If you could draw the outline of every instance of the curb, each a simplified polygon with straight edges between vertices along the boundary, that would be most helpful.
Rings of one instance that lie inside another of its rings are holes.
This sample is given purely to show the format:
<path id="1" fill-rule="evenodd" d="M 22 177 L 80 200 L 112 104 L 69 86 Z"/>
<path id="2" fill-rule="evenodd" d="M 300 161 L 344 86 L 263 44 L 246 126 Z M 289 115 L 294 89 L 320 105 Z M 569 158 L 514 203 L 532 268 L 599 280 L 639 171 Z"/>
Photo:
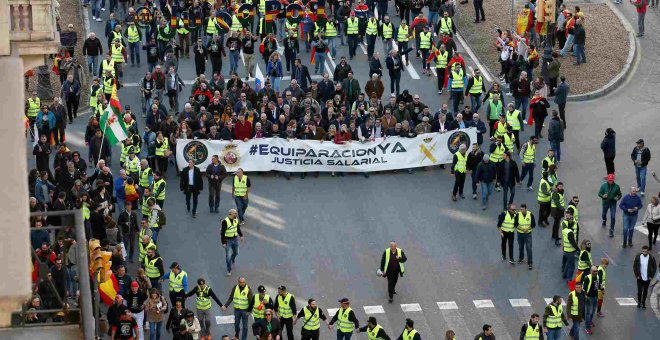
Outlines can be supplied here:
<path id="1" fill-rule="evenodd" d="M 86 7 L 82 6 L 82 1 L 80 1 L 79 4 L 79 8 L 81 12 L 82 15 L 85 33 L 85 37 L 83 38 L 87 39 L 87 38 L 91 32 L 90 22 L 89 17 L 89 12 Z M 90 109 L 91 113 L 91 109 L 89 105 L 89 101 L 88 101 L 83 105 L 85 106 L 80 106 L 86 110 L 86 109 Z M 93 79 L 93 74 L 89 74 L 89 84 L 91 84 L 91 80 Z"/>
<path id="2" fill-rule="evenodd" d="M 465 48 L 465 50 L 477 66 L 485 78 L 486 78 L 487 82 L 492 84 L 494 79 L 490 72 L 488 68 L 484 66 L 468 44 L 462 37 L 459 32 L 456 32 L 455 36 L 458 40 L 461 45 Z"/>
<path id="3" fill-rule="evenodd" d="M 634 30 L 632 26 L 618 8 L 608 1 L 603 2 L 607 5 L 618 18 L 628 32 L 628 39 L 630 48 L 626 62 L 623 68 L 612 80 L 602 87 L 594 91 L 583 94 L 569 95 L 566 101 L 574 102 L 592 100 L 607 95 L 629 80 L 633 76 L 633 72 L 629 72 L 633 65 L 638 63 L 639 59 L 641 53 L 637 52 L 640 46 L 637 46 Z"/>

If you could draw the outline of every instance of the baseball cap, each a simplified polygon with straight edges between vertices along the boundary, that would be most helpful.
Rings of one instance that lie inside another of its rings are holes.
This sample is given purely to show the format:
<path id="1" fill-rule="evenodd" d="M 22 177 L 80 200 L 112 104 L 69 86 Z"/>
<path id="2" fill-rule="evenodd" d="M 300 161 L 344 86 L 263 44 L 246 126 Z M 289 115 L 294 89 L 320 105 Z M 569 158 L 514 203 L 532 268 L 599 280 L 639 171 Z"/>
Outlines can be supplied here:
<path id="1" fill-rule="evenodd" d="M 261 293 L 265 293 L 266 290 L 264 286 L 263 285 L 259 285 L 261 286 L 258 286 L 258 292 Z"/>
<path id="2" fill-rule="evenodd" d="M 608 174 L 607 177 L 607 181 L 614 181 L 615 179 L 615 174 L 611 173 L 613 174 Z"/>
<path id="3" fill-rule="evenodd" d="M 131 284 L 131 288 L 132 288 L 136 287 L 135 288 L 139 287 L 139 283 L 138 285 L 137 281 L 132 281 Z"/>
<path id="4" fill-rule="evenodd" d="M 339 303 L 343 303 L 350 302 L 348 298 L 344 297 L 338 300 Z"/>
<path id="5" fill-rule="evenodd" d="M 287 290 L 286 286 L 282 285 L 278 287 L 278 290 L 286 291 Z"/>
<path id="6" fill-rule="evenodd" d="M 644 142 L 644 140 L 642 139 L 640 139 L 635 143 L 639 144 L 643 144 Z"/>

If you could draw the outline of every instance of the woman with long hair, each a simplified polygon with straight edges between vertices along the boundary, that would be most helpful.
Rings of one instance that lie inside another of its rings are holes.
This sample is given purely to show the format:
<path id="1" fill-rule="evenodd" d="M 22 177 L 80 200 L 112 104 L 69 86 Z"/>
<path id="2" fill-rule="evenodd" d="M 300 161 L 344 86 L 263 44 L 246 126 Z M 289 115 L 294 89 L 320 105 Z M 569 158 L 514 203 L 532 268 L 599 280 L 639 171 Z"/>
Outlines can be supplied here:
<path id="1" fill-rule="evenodd" d="M 270 55 L 268 62 L 266 71 L 268 76 L 274 84 L 275 90 L 278 95 L 280 91 L 280 83 L 283 76 L 283 69 L 280 54 L 276 51 Z"/>
<path id="2" fill-rule="evenodd" d="M 149 323 L 149 331 L 151 340 L 160 340 L 160 335 L 162 323 L 164 318 L 164 314 L 168 312 L 168 305 L 166 300 L 162 297 L 160 292 L 158 289 L 152 288 L 149 293 L 149 297 L 146 302 L 145 307 L 147 314 L 146 318 Z"/>

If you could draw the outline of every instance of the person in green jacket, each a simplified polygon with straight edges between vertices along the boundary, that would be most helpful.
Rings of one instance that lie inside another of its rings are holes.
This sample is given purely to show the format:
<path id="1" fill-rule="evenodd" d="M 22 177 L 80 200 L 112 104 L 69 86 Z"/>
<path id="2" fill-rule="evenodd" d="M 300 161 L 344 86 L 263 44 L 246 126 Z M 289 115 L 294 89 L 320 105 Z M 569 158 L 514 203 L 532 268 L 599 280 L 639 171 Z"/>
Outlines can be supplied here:
<path id="1" fill-rule="evenodd" d="M 607 177 L 607 181 L 601 185 L 598 195 L 602 200 L 602 227 L 605 228 L 607 220 L 606 216 L 608 209 L 610 212 L 610 223 L 609 234 L 610 238 L 613 236 L 615 221 L 617 201 L 622 197 L 621 191 L 619 185 L 615 183 L 615 175 L 610 173 Z"/>

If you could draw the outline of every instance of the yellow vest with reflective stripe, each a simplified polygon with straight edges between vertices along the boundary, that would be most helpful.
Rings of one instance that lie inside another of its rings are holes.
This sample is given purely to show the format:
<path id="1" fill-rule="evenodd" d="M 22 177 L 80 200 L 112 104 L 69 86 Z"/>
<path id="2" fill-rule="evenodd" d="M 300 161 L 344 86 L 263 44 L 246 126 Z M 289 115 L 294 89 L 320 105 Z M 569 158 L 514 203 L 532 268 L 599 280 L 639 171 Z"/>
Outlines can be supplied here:
<path id="1" fill-rule="evenodd" d="M 139 29 L 135 26 L 129 26 L 127 31 L 128 33 L 128 42 L 131 43 L 139 42 L 140 40 L 140 34 Z"/>
<path id="2" fill-rule="evenodd" d="M 159 190 L 161 186 L 163 186 L 163 190 L 160 192 L 156 198 L 158 200 L 165 200 L 166 194 L 166 187 L 165 189 L 166 184 L 165 180 L 161 178 L 162 179 L 160 179 L 154 183 L 154 192 L 155 192 Z"/>
<path id="3" fill-rule="evenodd" d="M 399 42 L 405 42 L 409 41 L 409 27 L 406 25 L 402 25 L 404 24 L 400 25 L 398 29 L 397 40 Z"/>
<path id="4" fill-rule="evenodd" d="M 501 100 L 498 100 L 496 104 L 493 99 L 490 99 L 489 102 L 490 111 L 488 120 L 495 120 L 499 119 L 499 114 L 502 112 L 503 108 L 503 104 Z"/>
<path id="5" fill-rule="evenodd" d="M 320 314 L 318 306 L 313 313 L 308 309 L 310 308 L 306 306 L 303 310 L 304 312 L 304 317 L 305 317 L 303 329 L 310 330 L 316 330 L 320 328 L 320 321 L 319 323 L 320 318 L 319 316 Z"/>
<path id="6" fill-rule="evenodd" d="M 454 89 L 459 88 L 463 88 L 464 84 L 463 78 L 464 74 L 462 69 L 460 67 L 458 72 L 451 70 L 452 76 L 452 84 L 451 88 Z"/>
<path id="7" fill-rule="evenodd" d="M 241 197 L 245 196 L 247 193 L 247 176 L 243 175 L 242 179 L 239 179 L 237 175 L 234 178 L 234 196 Z"/>
<path id="8" fill-rule="evenodd" d="M 178 26 L 177 33 L 181 35 L 185 35 L 189 33 L 189 32 L 188 28 L 187 30 L 182 19 L 179 19 L 178 24 Z"/>
<path id="9" fill-rule="evenodd" d="M 523 154 L 523 163 L 529 164 L 534 163 L 535 159 L 535 153 L 536 147 L 533 143 L 529 142 L 528 142 L 524 153 Z"/>
<path id="10" fill-rule="evenodd" d="M 512 232 L 514 231 L 515 217 L 515 213 L 512 217 L 508 211 L 507 212 L 506 210 L 505 215 L 500 228 L 503 232 Z"/>
<path id="11" fill-rule="evenodd" d="M 100 85 L 99 84 L 98 88 L 94 89 L 94 85 L 93 84 L 90 88 L 89 104 L 92 108 L 97 106 L 98 104 L 98 94 L 101 89 L 102 91 L 102 86 Z"/>
<path id="12" fill-rule="evenodd" d="M 555 306 L 551 304 L 550 307 L 552 311 L 553 314 L 548 316 L 546 322 L 547 328 L 560 328 L 562 323 L 561 318 L 561 316 L 563 312 L 563 308 L 561 304 L 559 306 Z"/>
<path id="13" fill-rule="evenodd" d="M 113 41 L 118 40 L 122 40 L 122 35 L 120 32 L 113 31 L 112 33 L 113 35 Z M 123 45 L 123 41 L 122 41 L 122 45 Z"/>
<path id="14" fill-rule="evenodd" d="M 452 24 L 453 26 L 452 19 L 449 17 L 442 17 L 440 20 L 440 33 L 444 33 L 451 34 L 452 30 Z"/>
<path id="15" fill-rule="evenodd" d="M 345 333 L 352 333 L 354 324 L 352 323 L 354 322 L 349 321 L 349 315 L 352 309 L 349 307 L 344 310 L 345 309 L 341 308 L 338 310 L 337 324 L 338 323 L 337 329 L 342 332 Z"/>
<path id="16" fill-rule="evenodd" d="M 148 278 L 158 278 L 160 277 L 160 273 L 158 269 L 155 265 L 155 264 L 160 257 L 157 257 L 151 260 L 147 257 L 145 257 L 144 260 L 145 272 Z"/>
<path id="17" fill-rule="evenodd" d="M 128 174 L 139 173 L 140 165 L 140 160 L 136 157 L 135 156 L 132 160 L 129 156 L 126 160 L 125 165 L 126 170 Z"/>
<path id="18" fill-rule="evenodd" d="M 448 59 L 448 51 L 443 52 L 439 52 L 435 59 L 435 67 L 438 69 L 443 69 L 447 67 Z"/>
<path id="19" fill-rule="evenodd" d="M 464 173 L 466 172 L 467 154 L 464 155 L 460 153 L 462 152 L 458 152 L 456 153 L 457 161 L 453 171 L 458 172 L 465 174 Z"/>
<path id="20" fill-rule="evenodd" d="M 337 31 L 335 26 L 334 23 L 327 21 L 329 22 L 326 22 L 325 30 L 325 34 L 328 38 L 337 36 Z"/>
<path id="21" fill-rule="evenodd" d="M 285 26 L 286 30 L 285 34 L 288 38 L 288 34 L 289 30 L 293 30 L 292 38 L 297 38 L 298 36 L 298 25 L 299 24 L 295 23 L 292 24 L 287 21 L 286 23 L 285 21 Z"/>
<path id="22" fill-rule="evenodd" d="M 416 334 L 418 333 L 417 330 L 413 329 L 414 330 L 409 331 L 406 329 L 404 329 L 402 337 L 403 340 L 413 340 Z"/>
<path id="23" fill-rule="evenodd" d="M 124 62 L 124 57 L 122 53 L 122 48 L 124 47 L 117 47 L 114 45 L 112 45 L 112 60 L 113 60 L 115 64 Z"/>
<path id="24" fill-rule="evenodd" d="M 548 167 L 541 170 L 543 170 L 548 169 L 550 165 L 554 165 L 555 163 L 556 158 L 555 157 L 549 158 L 551 157 L 547 156 L 542 160 L 546 162 L 547 166 Z"/>
<path id="25" fill-rule="evenodd" d="M 502 137 L 503 137 L 503 143 L 507 149 L 512 151 L 514 146 L 515 140 L 515 135 L 512 134 L 510 137 L 508 133 L 504 133 Z"/>
<path id="26" fill-rule="evenodd" d="M 106 71 L 109 70 L 111 71 L 113 76 L 114 76 L 115 69 L 114 66 L 114 62 L 112 59 L 108 62 L 107 58 L 106 60 L 105 58 L 102 63 L 103 75 L 105 75 Z"/>
<path id="27" fill-rule="evenodd" d="M 112 77 L 108 77 L 110 78 L 105 78 L 103 81 L 103 88 L 104 94 L 108 94 L 108 95 L 112 93 L 112 90 L 114 78 Z"/>
<path id="28" fill-rule="evenodd" d="M 482 76 L 474 76 L 473 79 L 473 84 L 469 92 L 471 94 L 482 94 L 483 80 Z"/>
<path id="29" fill-rule="evenodd" d="M 161 146 L 156 148 L 155 153 L 156 156 L 163 157 L 165 156 L 165 152 L 169 149 L 169 143 L 167 138 L 164 138 L 162 143 Z"/>
<path id="30" fill-rule="evenodd" d="M 264 301 L 268 302 L 270 298 L 268 294 L 265 294 L 263 299 L 259 299 L 259 294 L 254 295 L 254 301 L 252 313 L 253 317 L 256 319 L 264 318 L 265 314 L 265 307 L 263 307 L 260 311 L 257 307 Z"/>
<path id="31" fill-rule="evenodd" d="M 210 17 L 207 22 L 207 26 L 206 33 L 208 35 L 213 35 L 219 32 L 216 26 L 215 18 Z"/>
<path id="32" fill-rule="evenodd" d="M 567 208 L 567 211 L 570 207 L 573 211 L 573 218 L 576 223 L 580 222 L 579 221 L 579 212 L 577 207 L 573 204 L 569 204 Z"/>
<path id="33" fill-rule="evenodd" d="M 606 272 L 604 267 L 602 266 L 598 266 L 598 271 L 600 275 L 602 281 L 601 284 L 601 289 L 605 289 L 606 279 Z"/>
<path id="34" fill-rule="evenodd" d="M 420 49 L 430 49 L 431 45 L 432 36 L 431 32 L 421 32 L 420 35 Z"/>
<path id="35" fill-rule="evenodd" d="M 288 292 L 284 298 L 282 298 L 282 296 L 278 294 L 277 300 L 278 302 L 278 309 L 279 313 L 278 313 L 281 318 L 289 318 L 293 317 L 293 312 L 290 305 L 291 298 L 294 296 Z"/>
<path id="36" fill-rule="evenodd" d="M 580 270 L 584 271 L 590 268 L 592 261 L 591 253 L 589 251 L 585 250 L 581 250 L 579 254 L 578 261 L 578 270 Z M 583 261 L 582 258 L 582 254 L 586 252 L 588 256 L 588 261 Z"/>
<path id="37" fill-rule="evenodd" d="M 239 32 L 243 30 L 243 27 L 241 23 L 235 14 L 232 16 L 231 31 Z"/>
<path id="38" fill-rule="evenodd" d="M 507 123 L 511 126 L 514 131 L 516 130 L 520 130 L 521 127 L 519 117 L 520 111 L 518 110 L 514 110 L 513 112 L 507 111 L 506 114 L 506 119 Z"/>
<path id="39" fill-rule="evenodd" d="M 550 202 L 551 198 L 549 194 L 545 194 L 542 189 L 542 185 L 546 185 L 548 189 L 545 191 L 549 191 L 551 186 L 550 187 L 550 183 L 544 178 L 541 178 L 539 185 L 539 188 L 537 194 L 537 200 L 542 203 L 546 203 Z"/>
<path id="40" fill-rule="evenodd" d="M 238 224 L 238 219 L 234 219 L 233 221 L 228 217 L 226 217 L 225 220 L 227 227 L 225 231 L 225 237 L 230 238 L 236 237 L 238 234 L 237 230 Z"/>
<path id="41" fill-rule="evenodd" d="M 83 203 L 81 210 L 82 210 L 83 219 L 86 221 L 87 220 L 89 220 L 90 216 L 90 211 L 89 207 L 87 203 Z"/>
<path id="42" fill-rule="evenodd" d="M 196 305 L 197 309 L 202 310 L 207 310 L 211 308 L 211 300 L 209 297 L 209 289 L 211 289 L 207 286 L 205 286 L 202 290 L 198 285 L 197 289 L 198 288 L 196 295 L 197 295 L 196 300 Z"/>
<path id="43" fill-rule="evenodd" d="M 569 293 L 569 298 L 573 299 L 572 300 L 572 304 L 570 312 L 572 316 L 578 316 L 579 314 L 579 301 L 577 295 L 574 290 Z"/>
<path id="44" fill-rule="evenodd" d="M 381 326 L 377 324 L 377 325 L 370 330 L 371 329 L 367 329 L 367 335 L 369 340 L 377 340 L 382 339 L 377 336 L 377 335 L 382 328 Z"/>
<path id="45" fill-rule="evenodd" d="M 520 233 L 531 233 L 531 220 L 532 216 L 531 212 L 527 211 L 527 214 L 523 216 L 522 212 L 518 212 L 518 222 L 517 231 Z"/>
<path id="46" fill-rule="evenodd" d="M 528 321 L 528 326 L 526 330 L 524 339 L 526 340 L 539 339 L 540 337 L 540 326 L 538 323 L 534 326 L 532 326 Z"/>
<path id="47" fill-rule="evenodd" d="M 179 292 L 183 290 L 183 278 L 187 275 L 185 271 L 180 271 L 179 274 L 175 274 L 171 271 L 168 278 L 169 282 L 169 289 L 170 291 Z"/>
<path id="48" fill-rule="evenodd" d="M 382 29 L 383 39 L 392 39 L 393 35 L 393 29 L 394 31 L 393 25 L 391 22 L 389 23 L 383 23 L 382 25 Z"/>
<path id="49" fill-rule="evenodd" d="M 233 296 L 234 309 L 247 310 L 249 305 L 248 296 L 249 287 L 247 285 L 243 288 L 242 292 L 237 284 L 234 291 Z"/>
<path id="50" fill-rule="evenodd" d="M 507 131 L 507 125 L 506 123 L 502 123 L 501 119 L 499 122 L 498 120 L 498 125 L 496 130 L 494 134 L 495 137 L 500 137 L 505 135 Z"/>
<path id="51" fill-rule="evenodd" d="M 348 18 L 347 21 L 347 35 L 357 35 L 359 30 L 358 25 L 358 19 L 356 18 Z"/>
<path id="52" fill-rule="evenodd" d="M 387 248 L 385 252 L 386 256 L 385 257 L 385 262 L 383 270 L 384 273 L 387 270 L 388 266 L 390 260 L 391 252 L 389 248 Z M 399 262 L 400 270 L 401 273 L 404 273 L 404 264 L 401 262 Z M 400 248 L 397 248 L 397 256 L 400 257 L 401 257 L 402 251 Z"/>
<path id="53" fill-rule="evenodd" d="M 496 146 L 495 150 L 491 153 L 490 157 L 490 161 L 495 163 L 499 163 L 500 162 L 503 160 L 503 155 L 505 151 L 505 146 L 501 144 L 498 146 Z"/>
<path id="54" fill-rule="evenodd" d="M 151 174 L 151 169 L 148 167 L 140 171 L 139 187 L 146 188 L 150 187 L 149 178 L 149 177 Z"/>
<path id="55" fill-rule="evenodd" d="M 559 195 L 559 200 L 561 208 L 564 209 L 565 207 L 564 195 L 558 192 L 557 193 L 558 197 Z M 553 208 L 557 208 L 557 206 L 554 199 L 553 201 L 552 199 L 551 203 L 551 207 Z"/>
<path id="56" fill-rule="evenodd" d="M 576 250 L 570 242 L 568 238 L 568 235 L 574 231 L 570 228 L 563 228 L 562 232 L 563 244 L 563 248 L 564 252 L 571 253 L 576 251 Z"/>
<path id="57" fill-rule="evenodd" d="M 376 19 L 372 18 L 373 19 L 369 19 L 367 23 L 366 32 L 367 35 L 373 35 L 371 36 L 377 35 L 378 31 L 378 23 Z"/>
<path id="58" fill-rule="evenodd" d="M 28 98 L 28 105 L 27 114 L 29 118 L 36 118 L 40 110 L 41 105 L 40 104 L 40 98 L 32 99 L 34 98 Z"/>
<path id="59" fill-rule="evenodd" d="M 260 0 L 259 3 L 259 8 L 258 6 L 259 13 L 263 16 L 265 15 L 266 11 L 266 4 L 265 6 L 266 1 L 264 0 Z"/>

